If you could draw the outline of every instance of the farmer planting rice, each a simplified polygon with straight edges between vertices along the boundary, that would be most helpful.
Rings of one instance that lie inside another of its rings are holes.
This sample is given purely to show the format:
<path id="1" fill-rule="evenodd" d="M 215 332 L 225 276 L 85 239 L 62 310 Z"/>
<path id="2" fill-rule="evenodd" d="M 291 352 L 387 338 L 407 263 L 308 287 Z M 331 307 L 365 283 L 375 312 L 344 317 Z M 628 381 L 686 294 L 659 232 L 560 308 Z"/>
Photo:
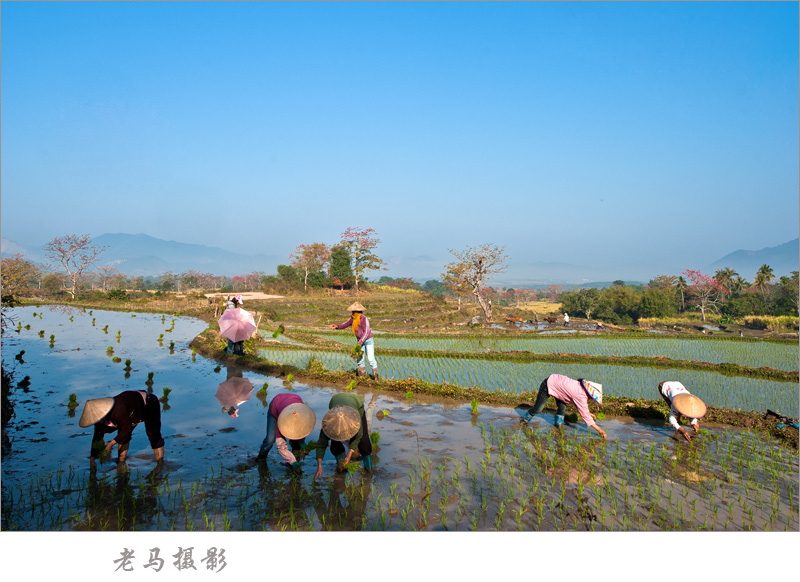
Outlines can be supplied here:
<path id="1" fill-rule="evenodd" d="M 267 416 L 266 435 L 262 443 L 258 456 L 259 460 L 265 459 L 273 445 L 277 445 L 278 454 L 291 468 L 296 475 L 302 472 L 297 456 L 303 447 L 305 437 L 309 435 L 313 429 L 316 422 L 316 417 L 312 409 L 302 401 L 301 397 L 292 393 L 282 393 L 275 396 L 270 403 Z"/>
<path id="2" fill-rule="evenodd" d="M 344 323 L 340 325 L 331 324 L 329 329 L 342 329 L 351 328 L 357 340 L 357 346 L 360 350 L 357 361 L 357 374 L 360 376 L 366 376 L 365 361 L 365 354 L 373 372 L 373 376 L 375 380 L 379 379 L 378 367 L 374 352 L 374 341 L 368 318 L 363 314 L 364 308 L 359 302 L 354 302 L 348 309 L 351 313 L 351 317 Z"/>
<path id="3" fill-rule="evenodd" d="M 683 384 L 677 381 L 664 381 L 659 383 L 658 388 L 660 395 L 670 408 L 670 415 L 668 420 L 671 426 L 688 441 L 692 440 L 686 430 L 679 423 L 680 416 L 685 416 L 691 419 L 690 423 L 694 433 L 699 433 L 699 424 L 698 419 L 703 417 L 706 414 L 707 408 L 704 402 L 699 398 L 689 393 Z"/>
<path id="4" fill-rule="evenodd" d="M 104 446 L 105 451 L 110 452 L 114 445 L 118 445 L 118 463 L 125 462 L 134 427 L 144 420 L 146 434 L 147 434 L 157 462 L 161 462 L 164 457 L 164 440 L 161 434 L 161 412 L 159 400 L 154 394 L 143 391 L 126 391 L 116 396 L 87 400 L 78 426 L 85 428 L 94 425 L 94 432 L 90 457 L 91 468 L 96 469 L 96 460 L 103 446 L 105 433 L 117 432 L 117 436 Z"/>
<path id="5" fill-rule="evenodd" d="M 563 424 L 567 404 L 571 403 L 575 405 L 582 419 L 587 426 L 595 429 L 602 438 L 606 439 L 606 432 L 595 423 L 594 416 L 589 410 L 588 405 L 590 398 L 598 404 L 602 404 L 602 385 L 582 379 L 574 380 L 564 375 L 554 374 L 549 376 L 541 383 L 534 406 L 528 410 L 521 420 L 522 423 L 527 423 L 536 414 L 543 410 L 550 396 L 555 398 L 557 405 L 555 420 L 555 426 L 560 428 Z"/>
<path id="6" fill-rule="evenodd" d="M 322 427 L 318 438 L 316 450 L 317 468 L 314 479 L 321 477 L 322 473 L 322 461 L 330 441 L 330 449 L 340 466 L 348 465 L 356 449 L 361 457 L 364 468 L 370 473 L 372 469 L 372 446 L 369 436 L 363 398 L 359 395 L 354 393 L 341 393 L 333 396 L 329 403 L 329 409 L 322 419 Z M 347 451 L 345 455 L 345 445 L 347 445 Z"/>

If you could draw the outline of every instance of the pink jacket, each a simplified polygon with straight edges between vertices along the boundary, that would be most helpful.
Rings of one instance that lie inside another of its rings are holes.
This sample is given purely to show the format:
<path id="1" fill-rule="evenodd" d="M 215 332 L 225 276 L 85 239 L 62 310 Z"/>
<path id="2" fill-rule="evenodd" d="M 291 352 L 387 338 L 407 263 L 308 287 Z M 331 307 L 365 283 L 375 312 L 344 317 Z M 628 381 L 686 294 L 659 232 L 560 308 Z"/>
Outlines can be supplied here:
<path id="1" fill-rule="evenodd" d="M 588 408 L 588 401 L 590 397 L 579 381 L 559 374 L 554 374 L 548 377 L 547 382 L 548 394 L 566 403 L 571 403 L 575 405 L 582 419 L 588 427 L 592 427 L 596 425 Z"/>
<path id="2" fill-rule="evenodd" d="M 364 341 L 373 337 L 368 318 L 362 314 L 360 320 L 356 333 L 357 345 L 363 345 Z M 353 324 L 353 318 L 351 317 L 348 321 L 343 324 L 335 326 L 338 329 L 342 329 L 351 328 Z"/>

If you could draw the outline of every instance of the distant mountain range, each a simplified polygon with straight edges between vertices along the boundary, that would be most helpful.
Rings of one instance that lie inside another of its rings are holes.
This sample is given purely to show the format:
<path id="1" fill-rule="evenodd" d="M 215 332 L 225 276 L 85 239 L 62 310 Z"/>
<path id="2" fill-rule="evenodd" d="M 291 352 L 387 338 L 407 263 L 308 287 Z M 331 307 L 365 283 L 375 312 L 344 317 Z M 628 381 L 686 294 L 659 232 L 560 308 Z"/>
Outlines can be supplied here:
<path id="1" fill-rule="evenodd" d="M 169 271 L 177 274 L 192 270 L 224 276 L 242 275 L 258 271 L 268 274 L 274 273 L 278 263 L 278 256 L 261 254 L 251 255 L 238 254 L 214 247 L 163 240 L 143 234 L 104 234 L 92 239 L 92 244 L 106 247 L 96 266 L 112 266 L 117 268 L 118 272 L 130 276 L 157 276 Z M 22 253 L 26 259 L 40 263 L 50 262 L 42 248 L 26 248 L 6 239 L 2 239 L 2 256 L 9 256 L 16 253 Z"/>
<path id="2" fill-rule="evenodd" d="M 129 276 L 157 276 L 166 272 L 181 273 L 191 270 L 225 276 L 242 275 L 258 271 L 273 275 L 278 264 L 289 260 L 275 255 L 258 254 L 254 255 L 239 254 L 213 247 L 169 241 L 142 234 L 104 234 L 93 239 L 93 244 L 106 247 L 97 266 L 115 266 L 119 272 Z M 752 280 L 760 265 L 769 264 L 777 277 L 788 275 L 800 267 L 800 239 L 795 239 L 784 244 L 755 251 L 738 250 L 727 255 L 704 268 L 703 272 L 712 275 L 719 269 L 730 267 L 746 279 Z M 536 281 L 520 279 L 513 281 L 495 281 L 497 287 L 526 287 L 545 286 L 549 283 L 567 285 L 592 286 L 606 286 L 602 283 L 588 283 L 586 278 L 595 274 L 586 273 L 576 274 L 571 266 L 558 263 L 537 263 L 533 265 L 518 265 L 518 271 L 531 267 L 531 272 L 548 272 L 548 279 Z M 7 239 L 2 239 L 0 246 L 3 258 L 20 252 L 28 260 L 39 263 L 50 263 L 42 248 L 27 248 Z M 402 273 L 394 276 L 415 276 L 410 273 Z M 580 284 L 577 277 L 582 275 L 584 279 Z"/>
<path id="3" fill-rule="evenodd" d="M 729 254 L 704 268 L 705 273 L 712 275 L 719 269 L 731 267 L 742 277 L 751 281 L 760 267 L 765 264 L 771 267 L 776 277 L 787 276 L 793 271 L 800 269 L 800 239 L 795 239 L 786 243 L 773 247 L 764 248 L 758 251 L 738 250 Z"/>

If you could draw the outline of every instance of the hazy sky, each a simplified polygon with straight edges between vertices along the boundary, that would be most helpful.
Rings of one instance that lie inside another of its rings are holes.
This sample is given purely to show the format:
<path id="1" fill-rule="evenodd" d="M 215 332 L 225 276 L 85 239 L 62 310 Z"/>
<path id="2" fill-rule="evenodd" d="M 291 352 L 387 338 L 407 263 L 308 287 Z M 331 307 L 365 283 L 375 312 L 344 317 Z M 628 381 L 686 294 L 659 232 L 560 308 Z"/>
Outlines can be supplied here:
<path id="1" fill-rule="evenodd" d="M 375 228 L 382 241 L 377 253 L 390 262 L 390 276 L 437 276 L 452 258 L 447 251 L 488 242 L 506 246 L 511 275 L 536 278 L 536 263 L 567 263 L 607 273 L 609 278 L 641 278 L 702 267 L 735 250 L 774 246 L 798 237 L 798 127 L 798 3 L 494 3 L 74 3 L 2 3 L 2 236 L 24 245 L 40 245 L 63 233 L 144 233 L 160 238 L 286 258 L 299 243 L 336 242 L 346 227 Z"/>

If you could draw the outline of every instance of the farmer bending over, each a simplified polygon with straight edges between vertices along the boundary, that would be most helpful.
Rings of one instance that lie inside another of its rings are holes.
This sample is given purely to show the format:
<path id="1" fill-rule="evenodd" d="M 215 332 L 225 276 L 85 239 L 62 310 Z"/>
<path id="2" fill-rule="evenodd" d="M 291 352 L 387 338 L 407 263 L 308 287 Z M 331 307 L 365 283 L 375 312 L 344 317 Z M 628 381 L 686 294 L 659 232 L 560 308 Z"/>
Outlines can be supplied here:
<path id="1" fill-rule="evenodd" d="M 346 322 L 340 325 L 331 324 L 329 329 L 342 329 L 351 328 L 357 340 L 357 346 L 361 346 L 362 350 L 357 361 L 357 376 L 366 376 L 365 361 L 365 353 L 373 372 L 373 376 L 375 380 L 379 379 L 378 365 L 374 353 L 374 341 L 368 318 L 363 315 L 364 308 L 359 302 L 355 302 L 348 309 L 351 313 L 350 319 Z"/>
<path id="2" fill-rule="evenodd" d="M 605 431 L 596 424 L 594 415 L 587 409 L 590 398 L 602 405 L 602 385 L 582 379 L 574 380 L 564 375 L 554 374 L 549 376 L 541 383 L 534 406 L 525 415 L 520 421 L 525 424 L 536 414 L 543 410 L 550 396 L 555 398 L 557 405 L 557 410 L 555 418 L 555 426 L 560 428 L 563 423 L 567 404 L 571 403 L 575 405 L 582 419 L 588 427 L 594 428 L 603 439 L 607 439 Z"/>
<path id="3" fill-rule="evenodd" d="M 333 396 L 329 403 L 329 409 L 323 418 L 316 449 L 317 470 L 314 476 L 315 480 L 322 476 L 322 461 L 329 443 L 331 451 L 340 465 L 348 465 L 355 450 L 361 455 L 363 466 L 370 473 L 372 469 L 372 446 L 369 436 L 363 398 L 355 393 L 341 393 Z M 347 452 L 345 455 L 345 445 L 347 445 Z"/>
<path id="4" fill-rule="evenodd" d="M 683 384 L 677 381 L 664 381 L 659 383 L 658 388 L 660 395 L 670 408 L 670 415 L 668 421 L 688 442 L 692 439 L 684 428 L 680 426 L 678 421 L 682 415 L 691 419 L 690 424 L 692 425 L 694 434 L 699 432 L 699 424 L 698 419 L 703 417 L 706 414 L 707 408 L 704 402 L 697 397 L 689 393 Z"/>
<path id="5" fill-rule="evenodd" d="M 87 400 L 78 426 L 85 428 L 94 424 L 94 432 L 90 457 L 91 468 L 96 469 L 96 459 L 99 455 L 106 433 L 117 432 L 117 436 L 104 446 L 106 452 L 110 452 L 114 445 L 118 445 L 118 463 L 125 462 L 134 427 L 143 421 L 145 425 L 145 430 L 154 451 L 155 460 L 160 463 L 164 457 L 164 440 L 161 434 L 161 412 L 159 400 L 154 394 L 143 391 L 126 391 L 116 396 Z"/>
<path id="6" fill-rule="evenodd" d="M 274 444 L 277 444 L 278 455 L 290 466 L 295 474 L 301 473 L 301 468 L 297 456 L 303 447 L 305 437 L 309 435 L 313 429 L 316 421 L 316 417 L 312 409 L 302 401 L 301 397 L 292 393 L 280 393 L 273 398 L 269 405 L 267 418 L 266 435 L 263 441 L 257 459 L 265 459 Z M 287 444 L 287 439 L 291 448 Z"/>

